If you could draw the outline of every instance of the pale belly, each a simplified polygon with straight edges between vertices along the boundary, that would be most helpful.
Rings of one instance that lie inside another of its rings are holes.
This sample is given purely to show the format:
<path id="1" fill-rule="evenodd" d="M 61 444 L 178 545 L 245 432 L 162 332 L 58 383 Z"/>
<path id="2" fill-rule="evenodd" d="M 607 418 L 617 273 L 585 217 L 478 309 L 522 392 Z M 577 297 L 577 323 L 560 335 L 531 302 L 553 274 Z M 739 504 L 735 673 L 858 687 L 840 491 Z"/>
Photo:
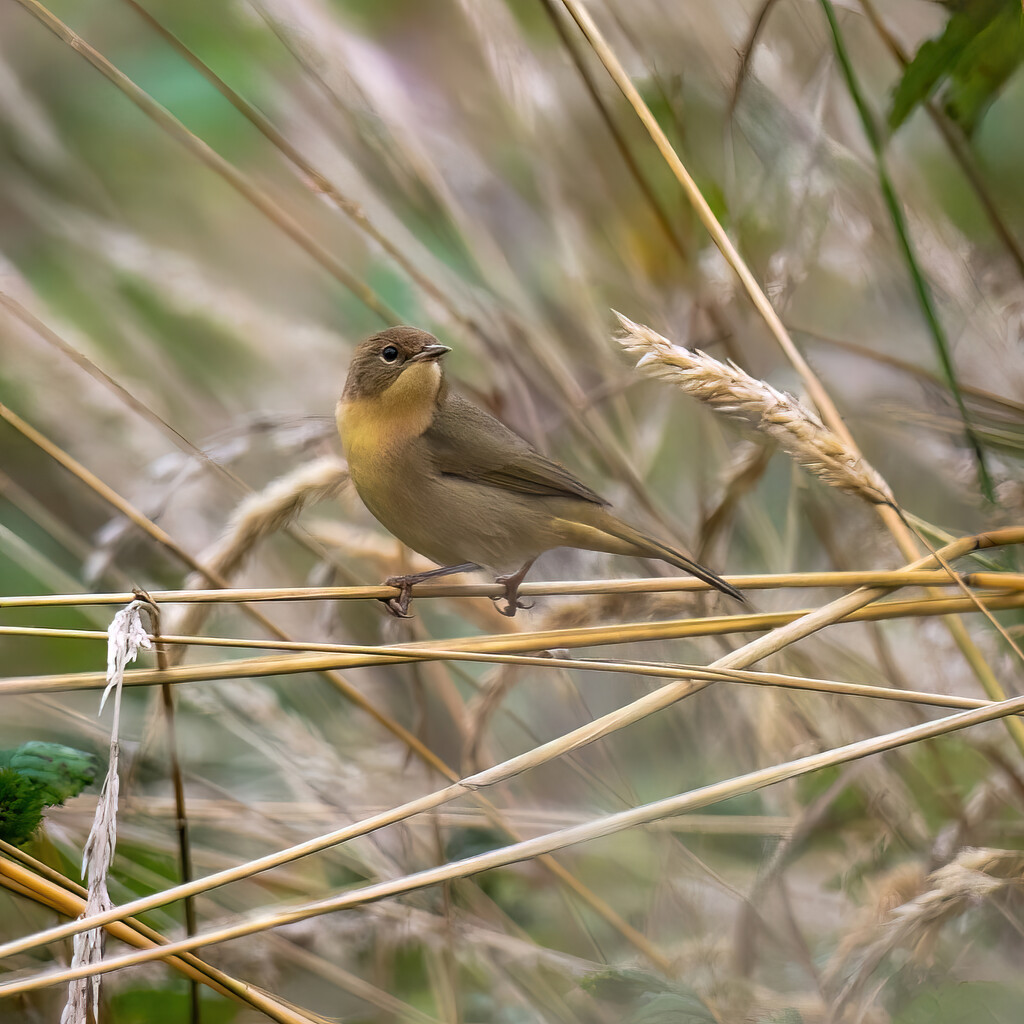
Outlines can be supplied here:
<path id="1" fill-rule="evenodd" d="M 360 498 L 378 521 L 405 545 L 443 566 L 472 562 L 498 573 L 513 571 L 546 550 L 567 542 L 557 532 L 557 509 L 565 500 L 528 495 L 451 476 L 438 477 L 426 474 L 401 455 L 382 458 L 376 453 L 371 462 L 349 456 L 350 472 Z"/>

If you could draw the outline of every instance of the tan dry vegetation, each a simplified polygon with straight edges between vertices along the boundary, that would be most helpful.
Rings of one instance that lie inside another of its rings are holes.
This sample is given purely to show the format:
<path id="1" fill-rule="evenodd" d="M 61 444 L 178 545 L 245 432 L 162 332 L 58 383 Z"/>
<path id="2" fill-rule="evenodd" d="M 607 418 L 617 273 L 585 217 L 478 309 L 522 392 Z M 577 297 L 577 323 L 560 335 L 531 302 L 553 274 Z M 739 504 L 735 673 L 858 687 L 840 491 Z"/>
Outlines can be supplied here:
<path id="1" fill-rule="evenodd" d="M 1018 74 L 966 140 L 937 97 L 875 153 L 853 99 L 883 114 L 904 54 L 943 29 L 939 8 L 632 3 L 358 3 L 282 0 L 222 6 L 103 0 L 88 11 L 16 0 L 0 34 L 0 576 L 0 750 L 37 738 L 107 755 L 109 717 L 96 718 L 107 625 L 137 586 L 154 602 L 160 650 L 124 673 L 120 807 L 103 973 L 103 1019 L 166 1011 L 177 1019 L 447 1021 L 871 1021 L 916 1024 L 929 1006 L 996 1019 L 1018 1001 L 1024 807 L 1020 632 L 1021 289 L 1019 155 L 998 143 L 1021 115 Z M 510 622 L 495 613 L 484 576 L 423 585 L 405 624 L 381 614 L 381 578 L 424 566 L 378 528 L 348 488 L 329 418 L 354 344 L 394 321 L 417 323 L 453 346 L 448 367 L 468 393 L 655 531 L 677 540 L 745 590 L 750 607 L 737 609 L 655 565 L 576 551 L 545 555 L 522 591 L 536 606 Z M 85 895 L 74 876 L 95 807 L 95 792 L 48 811 L 44 830 L 24 848 L 0 847 L 0 1017 L 54 1020 L 66 996 L 66 946 Z M 951 397 L 922 295 L 948 338 L 963 407 Z M 986 501 L 975 447 L 981 446 L 996 501 Z"/>

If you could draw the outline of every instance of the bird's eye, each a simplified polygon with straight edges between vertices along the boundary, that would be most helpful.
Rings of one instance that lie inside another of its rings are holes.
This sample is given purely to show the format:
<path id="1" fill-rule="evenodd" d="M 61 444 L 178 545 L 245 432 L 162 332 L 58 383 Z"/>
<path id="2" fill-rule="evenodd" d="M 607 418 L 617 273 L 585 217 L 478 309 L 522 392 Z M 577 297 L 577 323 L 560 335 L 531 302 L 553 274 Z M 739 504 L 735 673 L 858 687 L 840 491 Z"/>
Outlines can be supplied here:
<path id="1" fill-rule="evenodd" d="M 390 345 L 384 348 L 380 353 L 383 360 L 388 363 L 394 363 L 398 357 L 399 353 L 397 347 Z"/>

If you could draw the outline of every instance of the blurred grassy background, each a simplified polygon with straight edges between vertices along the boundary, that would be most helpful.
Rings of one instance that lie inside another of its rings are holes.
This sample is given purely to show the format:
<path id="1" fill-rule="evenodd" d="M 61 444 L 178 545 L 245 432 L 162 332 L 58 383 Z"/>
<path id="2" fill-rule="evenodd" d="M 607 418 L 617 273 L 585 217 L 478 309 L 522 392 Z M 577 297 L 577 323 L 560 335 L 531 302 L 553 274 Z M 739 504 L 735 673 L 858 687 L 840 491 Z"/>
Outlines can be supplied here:
<path id="1" fill-rule="evenodd" d="M 798 393 L 801 386 L 639 124 L 559 3 L 264 0 L 242 3 L 90 0 L 48 8 L 188 130 L 185 138 L 151 116 L 19 2 L 0 7 L 0 400 L 152 518 L 197 559 L 217 541 L 244 494 L 337 447 L 332 414 L 353 345 L 388 322 L 416 323 L 454 347 L 448 367 L 471 395 L 624 508 L 686 544 L 720 573 L 895 567 L 903 561 L 870 509 L 804 475 L 780 455 L 755 459 L 743 434 L 661 383 L 640 379 L 614 342 L 611 308 Z M 1024 785 L 1019 753 L 999 723 L 712 807 L 713 814 L 580 846 L 560 858 L 674 965 L 671 980 L 535 863 L 214 948 L 208 959 L 313 1011 L 344 1020 L 577 1021 L 959 1021 L 974 1013 L 1009 1022 L 1021 996 L 1024 907 L 1013 883 L 895 939 L 890 911 L 940 887 L 925 877 L 971 847 L 1020 850 Z M 1024 88 L 1011 2 L 893 3 L 881 13 L 894 42 L 941 68 L 931 85 L 917 63 L 908 77 L 860 4 L 837 9 L 843 40 L 877 123 L 884 124 L 898 87 L 912 112 L 885 137 L 886 160 L 995 491 L 990 503 L 880 190 L 879 175 L 820 4 L 597 2 L 592 13 L 835 401 L 862 449 L 911 512 L 953 534 L 1022 521 L 1024 260 L 1005 241 L 1024 238 Z M 263 853 L 439 786 L 445 781 L 315 675 L 177 686 L 178 732 L 198 874 Z M 606 740 L 502 786 L 493 799 L 529 835 L 931 716 L 906 705 L 720 685 Z M 178 587 L 186 569 L 8 424 L 0 423 L 0 590 L 6 595 Z M 465 664 L 362 669 L 348 680 L 461 773 L 476 730 L 480 764 L 500 760 L 636 698 L 650 682 L 621 675 L 504 669 Z M 507 624 L 483 600 L 419 601 L 411 625 L 388 621 L 373 602 L 262 606 L 296 639 L 368 643 L 725 611 L 706 597 L 551 598 Z M 411 871 L 506 842 L 468 801 L 197 901 L 200 922 Z M 773 670 L 978 696 L 975 678 L 939 622 L 927 620 L 835 628 L 764 666 Z M 347 490 L 249 552 L 235 586 L 376 582 L 408 562 Z M 141 687 L 126 694 L 122 735 L 131 752 L 112 887 L 115 902 L 168 885 L 179 876 L 159 699 Z M 40 738 L 106 754 L 106 727 L 89 692 L 2 698 L 0 748 Z M 159 965 L 107 979 L 106 1021 L 187 1020 L 186 983 Z M 106 653 L 97 641 L 0 636 L 5 676 L 100 670 Z M 32 852 L 75 877 L 94 800 L 86 795 L 53 812 Z M 591 553 L 556 552 L 540 561 L 533 579 L 645 575 L 656 568 Z M 4 610 L 2 624 L 104 629 L 110 610 Z M 635 645 L 620 656 L 704 664 L 731 639 Z M 53 915 L 16 895 L 0 894 L 3 939 L 46 926 Z M 989 627 L 971 624 L 977 644 L 1009 692 L 1021 670 Z M 5 1021 L 52 1020 L 64 994 L 55 989 L 4 1004 Z M 214 635 L 265 636 L 241 611 L 221 609 L 203 627 Z M 259 1020 L 256 1012 L 208 995 L 202 1021 Z M 824 593 L 757 595 L 757 608 L 807 607 Z M 187 58 L 191 53 L 253 108 L 248 119 Z M 233 483 L 158 424 L 158 417 L 238 479 Z M 954 47 L 956 32 L 990 41 L 975 54 Z M 972 185 L 937 123 L 971 160 Z M 171 932 L 181 918 L 175 906 L 150 923 Z M 65 959 L 56 945 L 14 966 Z M 482 686 L 497 704 L 484 719 L 475 700 Z"/>

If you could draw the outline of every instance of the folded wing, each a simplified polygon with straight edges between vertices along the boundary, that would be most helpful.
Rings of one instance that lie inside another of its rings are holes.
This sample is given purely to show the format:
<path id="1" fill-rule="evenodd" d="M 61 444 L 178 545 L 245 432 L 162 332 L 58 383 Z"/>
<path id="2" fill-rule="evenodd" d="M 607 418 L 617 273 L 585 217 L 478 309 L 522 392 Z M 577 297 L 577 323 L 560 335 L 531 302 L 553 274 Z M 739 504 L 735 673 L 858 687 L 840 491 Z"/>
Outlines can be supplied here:
<path id="1" fill-rule="evenodd" d="M 605 500 L 561 465 L 543 455 L 517 434 L 499 421 L 460 396 L 451 395 L 441 405 L 432 423 L 423 436 L 441 474 L 459 477 L 502 489 L 544 496 L 573 497 L 598 505 L 607 505 Z"/>

